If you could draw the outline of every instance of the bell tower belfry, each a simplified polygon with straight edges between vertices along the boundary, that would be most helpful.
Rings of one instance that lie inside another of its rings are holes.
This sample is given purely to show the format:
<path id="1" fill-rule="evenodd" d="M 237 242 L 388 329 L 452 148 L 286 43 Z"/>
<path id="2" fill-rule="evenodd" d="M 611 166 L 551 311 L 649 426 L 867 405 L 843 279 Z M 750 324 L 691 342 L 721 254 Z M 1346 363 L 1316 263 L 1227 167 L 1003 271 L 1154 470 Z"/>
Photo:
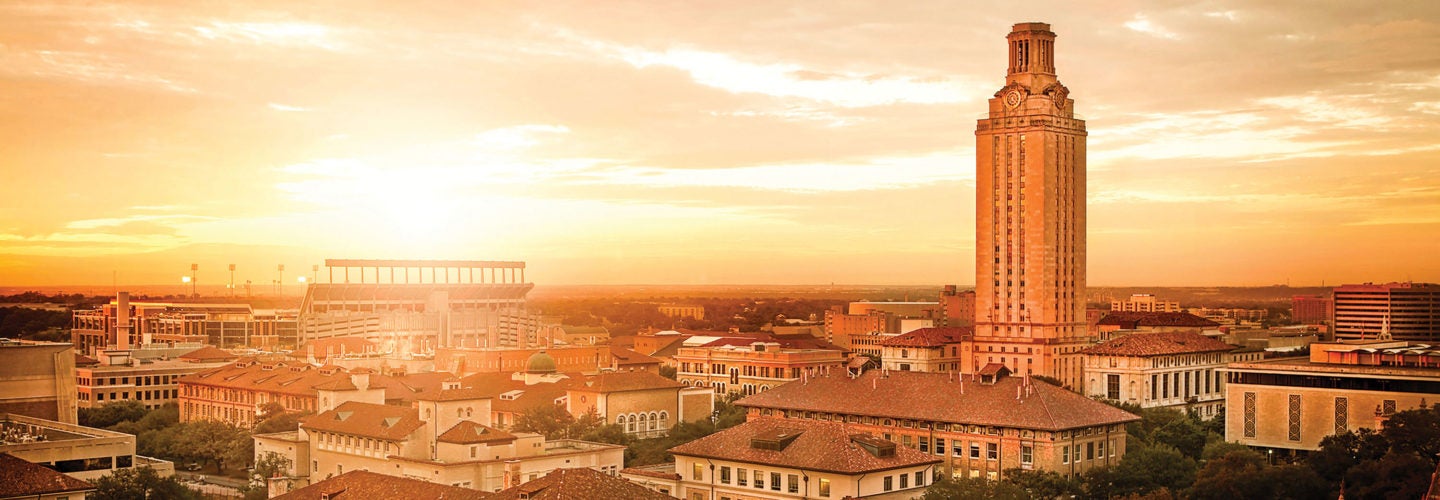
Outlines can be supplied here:
<path id="1" fill-rule="evenodd" d="M 1085 211 L 1086 131 L 1084 121 L 1074 118 L 1074 102 L 1055 74 L 1055 36 L 1047 23 L 1016 23 L 1007 38 L 1009 66 L 1004 86 L 989 101 L 989 115 L 976 123 L 976 332 L 969 371 L 991 363 L 1001 363 L 1018 375 L 1032 374 L 1054 377 L 1078 392 L 1084 383 L 1079 352 L 1089 341 L 1085 315 L 1086 226 Z"/>

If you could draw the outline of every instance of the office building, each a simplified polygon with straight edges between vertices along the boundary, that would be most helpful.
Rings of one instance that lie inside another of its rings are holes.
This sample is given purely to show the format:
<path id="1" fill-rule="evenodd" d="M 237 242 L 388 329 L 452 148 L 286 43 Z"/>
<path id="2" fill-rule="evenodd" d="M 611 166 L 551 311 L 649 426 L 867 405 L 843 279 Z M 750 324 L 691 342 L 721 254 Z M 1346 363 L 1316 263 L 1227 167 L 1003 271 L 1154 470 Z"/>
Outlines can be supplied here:
<path id="1" fill-rule="evenodd" d="M 1055 35 L 1045 23 L 1019 23 L 1008 36 L 1009 65 L 1005 85 L 989 101 L 989 116 L 978 120 L 976 131 L 976 326 L 974 360 L 966 370 L 980 370 L 979 355 L 1004 354 L 1006 366 L 1017 374 L 1047 375 L 1079 391 L 1082 385 L 1080 350 L 1090 343 L 1085 321 L 1086 259 L 1086 122 L 1075 117 L 1075 103 L 1057 77 L 1055 58 Z"/>
<path id="2" fill-rule="evenodd" d="M 1297 295 L 1292 297 L 1292 306 L 1291 319 L 1297 323 L 1306 325 L 1331 323 L 1331 310 L 1333 306 L 1331 298 L 1323 296 L 1315 296 Z"/>
<path id="3" fill-rule="evenodd" d="M 126 350 L 101 350 L 95 359 L 91 359 L 76 366 L 77 401 L 80 408 L 94 408 L 113 401 L 132 400 L 140 402 L 147 408 L 157 408 L 171 402 L 178 402 L 179 388 L 177 380 L 182 377 L 222 366 L 237 360 L 238 356 L 212 346 L 191 345 L 182 347 L 157 346 L 150 348 Z"/>
<path id="4" fill-rule="evenodd" d="M 1133 294 L 1126 300 L 1122 301 L 1112 300 L 1110 303 L 1110 311 L 1115 312 L 1181 312 L 1179 302 L 1161 300 L 1152 294 Z"/>
<path id="5" fill-rule="evenodd" d="M 1405 282 L 1378 284 L 1352 284 L 1335 287 L 1333 295 L 1334 339 L 1339 340 L 1373 339 L 1386 327 L 1393 339 L 1423 342 L 1440 342 L 1440 284 L 1414 283 Z"/>
<path id="6" fill-rule="evenodd" d="M 298 326 L 297 312 L 292 310 L 255 310 L 248 304 L 181 303 L 169 302 L 131 302 L 128 292 L 120 292 L 115 300 L 98 308 L 73 311 L 71 339 L 80 354 L 92 356 L 105 349 L 124 350 L 147 345 L 207 344 L 223 348 L 247 347 L 273 349 L 297 346 Z"/>

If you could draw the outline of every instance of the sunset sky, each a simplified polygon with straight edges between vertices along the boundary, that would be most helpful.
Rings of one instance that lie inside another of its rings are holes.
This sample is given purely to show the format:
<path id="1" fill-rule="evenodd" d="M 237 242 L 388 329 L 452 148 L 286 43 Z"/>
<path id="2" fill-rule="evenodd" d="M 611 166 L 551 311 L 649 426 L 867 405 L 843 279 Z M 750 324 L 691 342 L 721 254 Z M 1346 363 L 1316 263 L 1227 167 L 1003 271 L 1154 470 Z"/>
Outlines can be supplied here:
<path id="1" fill-rule="evenodd" d="M 1256 285 L 1440 279 L 1440 2 L 1103 1 L 1077 2 L 486 2 L 274 2 L 268 9 L 227 2 L 24 2 L 0 3 L 0 286 L 108 284 L 174 284 L 198 262 L 203 282 L 220 283 L 225 263 L 239 264 L 238 278 L 268 283 L 280 262 L 297 274 L 328 258 L 438 258 L 528 261 L 527 278 L 539 284 L 706 283 L 973 284 L 974 127 L 1006 73 L 1005 36 L 1014 22 L 1047 21 L 1057 33 L 1057 68 L 1089 130 L 1089 283 L 1099 285 Z"/>

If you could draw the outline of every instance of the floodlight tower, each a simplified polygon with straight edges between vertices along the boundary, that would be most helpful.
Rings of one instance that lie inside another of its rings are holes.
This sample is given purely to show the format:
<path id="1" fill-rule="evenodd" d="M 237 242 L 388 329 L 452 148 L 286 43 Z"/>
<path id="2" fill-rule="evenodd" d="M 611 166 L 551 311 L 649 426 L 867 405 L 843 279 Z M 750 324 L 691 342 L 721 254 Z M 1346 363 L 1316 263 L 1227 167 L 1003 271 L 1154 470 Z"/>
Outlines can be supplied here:
<path id="1" fill-rule="evenodd" d="M 233 298 L 235 295 L 235 287 L 234 274 L 236 269 L 236 265 L 232 263 L 228 265 L 228 269 L 230 273 L 230 278 L 228 287 L 230 290 L 230 296 Z"/>
<path id="2" fill-rule="evenodd" d="M 192 263 L 190 267 L 191 269 L 191 274 L 189 282 L 192 286 L 192 292 L 191 294 L 192 298 L 198 298 L 197 288 L 196 287 L 198 282 L 197 280 L 198 264 Z"/>
<path id="3" fill-rule="evenodd" d="M 276 282 L 276 293 L 278 297 L 283 297 L 283 274 L 285 270 L 285 264 L 280 264 L 277 266 L 277 270 L 279 277 Z"/>

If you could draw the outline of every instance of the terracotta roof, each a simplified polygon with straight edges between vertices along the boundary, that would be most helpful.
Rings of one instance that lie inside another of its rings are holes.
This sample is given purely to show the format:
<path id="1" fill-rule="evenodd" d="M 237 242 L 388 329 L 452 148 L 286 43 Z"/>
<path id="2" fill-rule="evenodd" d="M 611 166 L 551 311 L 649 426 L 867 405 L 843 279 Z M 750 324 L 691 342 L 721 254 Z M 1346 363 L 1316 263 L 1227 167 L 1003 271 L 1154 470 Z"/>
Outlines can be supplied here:
<path id="1" fill-rule="evenodd" d="M 636 352 L 632 350 L 611 345 L 611 349 L 612 357 L 617 365 L 623 366 L 630 365 L 660 364 L 660 360 L 653 357 Z"/>
<path id="2" fill-rule="evenodd" d="M 569 378 L 551 383 L 539 383 L 532 385 L 526 385 L 523 380 L 514 380 L 510 373 L 477 373 L 461 379 L 462 390 L 471 391 L 491 398 L 491 411 L 517 413 L 542 404 L 554 404 L 555 400 L 564 396 L 575 378 Z M 500 397 L 513 391 L 520 391 L 517 397 Z"/>
<path id="3" fill-rule="evenodd" d="M 7 498 L 95 490 L 94 485 L 6 453 L 0 453 L 0 497 Z"/>
<path id="4" fill-rule="evenodd" d="M 918 329 L 883 341 L 880 345 L 884 347 L 937 347 L 960 342 L 965 338 L 974 335 L 974 327 L 931 327 Z"/>
<path id="5" fill-rule="evenodd" d="M 654 491 L 621 478 L 588 468 L 558 468 L 542 477 L 496 493 L 490 498 L 496 500 L 528 499 L 533 500 L 674 500 L 671 496 Z"/>
<path id="6" fill-rule="evenodd" d="M 892 371 L 885 375 L 879 370 L 871 370 L 853 379 L 841 372 L 788 383 L 738 401 L 737 406 L 810 411 L 865 416 L 1056 431 L 1140 420 L 1137 416 L 1056 386 L 1037 380 L 1032 381 L 1030 394 L 1024 394 L 1022 377 L 1002 377 L 992 385 L 978 383 L 978 378 L 948 374 Z"/>
<path id="7" fill-rule="evenodd" d="M 780 344 L 781 348 L 788 349 L 806 349 L 843 350 L 843 348 L 830 343 L 822 339 L 811 337 L 796 337 L 792 336 L 780 337 L 765 333 L 748 333 L 742 334 L 722 333 L 719 338 L 699 347 L 718 347 L 730 345 L 741 346 L 748 346 L 757 342 L 771 342 Z"/>
<path id="8" fill-rule="evenodd" d="M 1003 364 L 999 363 L 986 363 L 977 373 L 981 376 L 997 376 L 995 375 L 1004 376 L 1010 374 L 1010 370 Z"/>
<path id="9" fill-rule="evenodd" d="M 607 372 L 579 380 L 570 385 L 574 390 L 591 391 L 604 393 L 660 389 L 672 389 L 685 386 L 672 379 L 647 371 L 638 371 L 629 371 Z"/>
<path id="10" fill-rule="evenodd" d="M 492 498 L 490 494 L 471 489 L 450 486 L 419 480 L 385 475 L 367 471 L 351 471 L 340 475 L 276 497 L 273 500 L 416 500 L 424 499 L 447 500 L 476 500 Z"/>
<path id="11" fill-rule="evenodd" d="M 177 379 L 177 383 L 260 391 L 302 396 L 315 396 L 315 386 L 341 379 L 348 379 L 349 375 L 342 370 L 334 371 L 317 369 L 302 362 L 291 360 L 264 360 L 252 357 L 247 357 L 226 365 L 201 371 Z"/>
<path id="12" fill-rule="evenodd" d="M 179 359 L 197 362 L 228 360 L 234 360 L 239 358 L 234 354 L 216 347 L 207 345 L 178 357 Z"/>
<path id="13" fill-rule="evenodd" d="M 322 431 L 388 440 L 401 440 L 423 426 L 424 422 L 419 419 L 416 409 L 412 408 L 350 401 L 342 404 L 334 409 L 301 419 L 300 426 L 308 431 Z"/>
<path id="14" fill-rule="evenodd" d="M 1098 325 L 1119 326 L 1123 329 L 1133 329 L 1139 327 L 1211 327 L 1219 326 L 1219 323 L 1186 312 L 1125 312 L 1110 312 L 1099 320 Z"/>
<path id="15" fill-rule="evenodd" d="M 91 366 L 99 364 L 98 360 L 87 356 L 76 353 L 74 356 L 74 362 L 77 367 Z"/>
<path id="16" fill-rule="evenodd" d="M 309 347 L 314 346 L 314 355 L 317 360 L 323 359 L 327 354 L 339 355 L 343 352 L 349 354 L 371 352 L 378 350 L 378 344 L 362 338 L 352 337 L 331 337 L 306 341 L 300 347 L 288 354 L 292 357 L 305 359 L 309 354 Z"/>
<path id="17" fill-rule="evenodd" d="M 515 440 L 516 436 L 507 432 L 466 420 L 463 420 L 436 438 L 441 442 L 462 444 L 506 442 Z"/>
<path id="18" fill-rule="evenodd" d="M 870 442 L 894 444 L 879 438 L 856 432 L 850 432 L 844 423 L 793 419 L 761 418 L 670 449 L 672 454 L 743 462 L 773 466 L 851 475 L 941 462 L 942 460 L 906 446 L 894 446 L 893 456 L 878 456 L 855 442 L 852 436 L 865 435 Z M 780 444 L 761 448 L 754 445 L 755 438 Z"/>
<path id="19" fill-rule="evenodd" d="M 674 463 L 668 463 L 668 470 L 656 470 L 656 466 L 626 468 L 619 471 L 623 474 L 643 476 L 671 480 L 681 480 L 682 476 L 674 472 Z"/>
<path id="20" fill-rule="evenodd" d="M 1150 356 L 1228 351 L 1234 350 L 1236 347 L 1206 336 L 1187 332 L 1161 332 L 1159 333 L 1137 333 L 1125 335 L 1083 350 L 1083 354 L 1098 355 L 1139 356 Z"/>

